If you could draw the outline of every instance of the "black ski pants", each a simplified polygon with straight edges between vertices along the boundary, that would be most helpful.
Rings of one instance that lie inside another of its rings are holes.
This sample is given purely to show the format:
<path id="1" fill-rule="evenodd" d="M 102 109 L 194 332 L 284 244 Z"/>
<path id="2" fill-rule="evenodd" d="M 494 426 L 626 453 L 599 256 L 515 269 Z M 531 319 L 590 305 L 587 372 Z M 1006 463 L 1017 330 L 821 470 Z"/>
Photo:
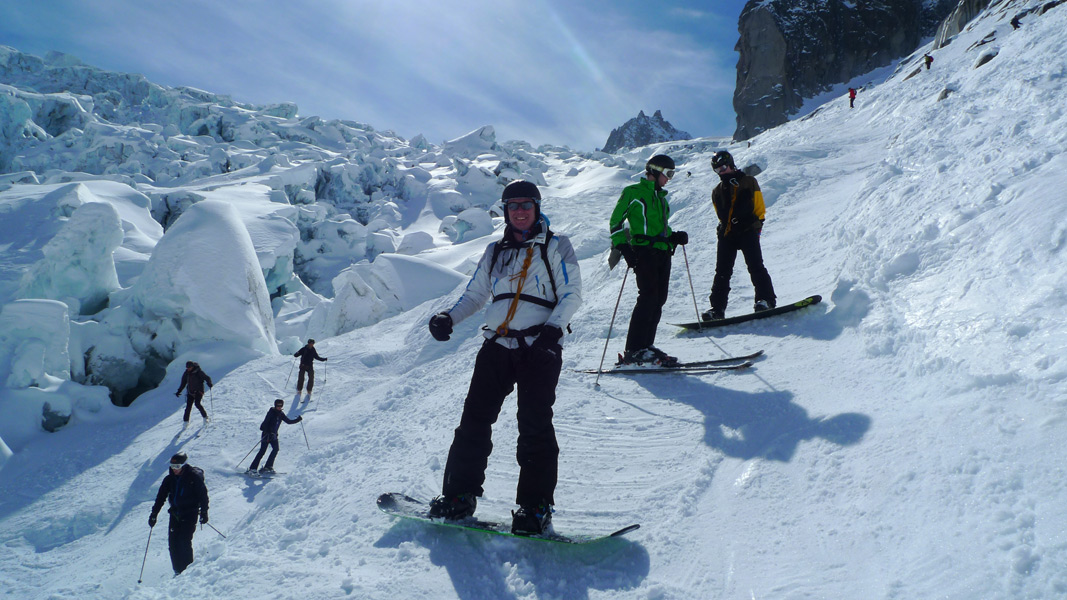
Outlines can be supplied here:
<path id="1" fill-rule="evenodd" d="M 719 238 L 717 249 L 716 266 L 710 298 L 711 309 L 724 311 L 727 305 L 731 279 L 738 251 L 743 254 L 754 288 L 755 300 L 765 300 L 771 303 L 776 299 L 770 275 L 764 265 L 760 243 L 760 234 L 758 230 L 751 230 L 738 235 L 732 235 Z"/>
<path id="2" fill-rule="evenodd" d="M 192 408 L 194 404 L 204 418 L 208 418 L 206 411 L 203 407 L 201 402 L 204 394 L 203 391 L 197 392 L 189 390 L 186 397 L 186 406 L 183 419 L 187 423 L 190 418 Z"/>
<path id="3" fill-rule="evenodd" d="M 662 308 L 667 299 L 672 256 L 669 251 L 656 249 L 649 246 L 638 246 L 634 248 L 637 258 L 634 271 L 638 292 L 637 300 L 631 316 L 625 348 L 628 351 L 642 350 L 654 344 L 657 330 L 662 314 Z"/>
<path id="4" fill-rule="evenodd" d="M 305 373 L 307 377 L 307 392 L 311 393 L 314 386 L 315 375 L 313 366 L 306 366 L 301 364 L 299 368 L 297 384 L 297 391 L 298 393 L 302 391 L 304 387 Z"/>
<path id="5" fill-rule="evenodd" d="M 558 382 L 562 361 L 561 357 L 526 349 L 509 349 L 495 342 L 486 340 L 479 351 L 460 423 L 456 429 L 444 472 L 443 495 L 471 493 L 481 497 L 489 455 L 492 451 L 492 425 L 496 422 L 504 400 L 517 386 L 517 405 L 518 437 L 516 456 L 520 469 L 515 502 L 521 506 L 534 505 L 544 502 L 554 505 L 554 491 L 557 481 L 558 459 L 559 450 L 552 421 L 556 386 Z"/>
<path id="6" fill-rule="evenodd" d="M 271 433 L 263 433 L 261 441 L 261 447 L 250 466 L 251 469 L 256 470 L 258 469 L 260 461 L 266 452 L 269 445 L 272 449 L 265 464 L 265 468 L 273 468 L 274 462 L 279 450 L 278 435 Z"/>
<path id="7" fill-rule="evenodd" d="M 196 514 L 180 517 L 171 512 L 169 523 L 168 539 L 170 556 L 173 569 L 176 574 L 183 572 L 194 559 L 192 544 L 192 539 L 196 529 L 197 520 Z"/>

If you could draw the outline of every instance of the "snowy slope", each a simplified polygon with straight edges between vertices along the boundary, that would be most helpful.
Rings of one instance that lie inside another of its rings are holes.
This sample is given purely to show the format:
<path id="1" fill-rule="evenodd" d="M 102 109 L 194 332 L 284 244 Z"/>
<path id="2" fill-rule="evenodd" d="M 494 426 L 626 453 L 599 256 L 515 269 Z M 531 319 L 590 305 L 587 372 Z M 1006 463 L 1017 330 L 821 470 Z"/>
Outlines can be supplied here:
<path id="1" fill-rule="evenodd" d="M 686 264 L 703 311 L 713 266 L 710 156 L 716 141 L 638 149 L 626 157 L 634 163 L 661 149 L 673 155 L 682 174 L 670 184 L 674 228 L 689 231 L 692 243 L 675 257 L 671 291 L 656 345 L 687 359 L 767 350 L 767 356 L 748 373 L 634 378 L 562 375 L 555 409 L 561 456 L 555 527 L 561 531 L 604 531 L 635 521 L 641 530 L 600 546 L 571 548 L 394 522 L 373 507 L 380 491 L 435 495 L 479 342 L 476 318 L 462 323 L 448 343 L 433 342 L 424 325 L 429 315 L 450 303 L 459 290 L 316 345 L 331 361 L 320 370 L 314 401 L 293 398 L 290 357 L 283 354 L 203 366 L 216 379 L 211 427 L 181 430 L 176 371 L 127 409 L 105 406 L 92 427 L 68 428 L 26 444 L 0 471 L 0 589 L 13 598 L 865 598 L 1060 598 L 1067 590 L 1067 492 L 1063 470 L 1067 397 L 1067 260 L 1067 112 L 1067 7 L 1059 7 L 1013 31 L 1000 11 L 979 19 L 935 57 L 934 69 L 909 77 L 926 47 L 888 78 L 866 89 L 851 111 L 842 97 L 810 115 L 731 148 L 740 164 L 759 163 L 768 212 L 762 247 L 781 302 L 821 292 L 825 303 L 791 315 L 703 334 L 681 334 L 666 323 L 695 317 Z M 597 366 L 623 276 L 606 268 L 607 214 L 634 171 L 562 154 L 544 154 L 545 210 L 558 232 L 572 235 L 581 260 L 585 302 L 564 342 L 566 369 Z M 212 499 L 211 522 L 226 538 L 206 528 L 195 537 L 196 563 L 172 579 L 162 527 L 153 532 L 142 585 L 135 584 L 149 533 L 145 520 L 168 459 L 179 448 L 206 471 Z M 280 479 L 253 482 L 234 471 L 258 438 L 257 424 L 275 396 L 305 422 L 281 430 Z M 479 513 L 503 518 L 514 505 L 514 406 L 504 404 Z M 608 354 L 618 353 L 634 294 L 632 277 L 627 281 Z M 479 253 L 486 239 L 430 252 L 452 267 Z M 748 310 L 753 292 L 739 264 L 728 313 Z M 996 49 L 996 57 L 976 69 L 979 57 Z M 996 41 L 973 47 L 992 31 Z"/>

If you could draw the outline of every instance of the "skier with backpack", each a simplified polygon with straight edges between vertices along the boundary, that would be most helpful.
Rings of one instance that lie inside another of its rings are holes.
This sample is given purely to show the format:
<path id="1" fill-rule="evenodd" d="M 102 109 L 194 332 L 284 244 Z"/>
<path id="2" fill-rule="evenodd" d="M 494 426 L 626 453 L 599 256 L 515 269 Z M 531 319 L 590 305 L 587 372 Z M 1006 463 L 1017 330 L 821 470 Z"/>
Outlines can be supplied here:
<path id="1" fill-rule="evenodd" d="M 479 311 L 487 302 L 485 338 L 478 353 L 471 382 L 446 463 L 441 495 L 430 502 L 430 517 L 457 520 L 472 516 L 482 492 L 488 458 L 492 450 L 492 429 L 506 397 L 517 387 L 518 441 L 516 455 L 520 469 L 516 495 L 517 511 L 513 511 L 512 532 L 523 536 L 543 533 L 551 521 L 557 476 L 559 450 L 552 421 L 555 392 L 562 364 L 561 340 L 564 329 L 581 304 L 581 282 L 577 259 L 569 238 L 551 232 L 548 220 L 541 212 L 541 193 L 534 183 L 517 179 L 506 186 L 502 194 L 506 224 L 502 239 L 488 245 L 467 288 L 451 309 L 434 315 L 429 322 L 430 333 L 437 341 L 448 341 L 455 325 Z"/>
<path id="2" fill-rule="evenodd" d="M 201 402 L 204 395 L 204 388 L 205 382 L 209 389 L 213 387 L 213 383 L 210 377 L 202 371 L 198 363 L 187 360 L 186 369 L 181 378 L 180 386 L 175 395 L 176 397 L 180 397 L 182 390 L 187 388 L 186 406 L 183 418 L 183 424 L 188 425 L 192 407 L 195 405 L 201 414 L 205 422 L 210 419 Z"/>
<path id="3" fill-rule="evenodd" d="M 738 251 L 743 254 L 755 291 L 754 311 L 758 312 L 775 308 L 776 298 L 771 278 L 763 262 L 760 239 L 765 216 L 765 204 L 757 180 L 736 168 L 732 155 L 724 150 L 713 155 L 711 165 L 721 181 L 712 191 L 712 203 L 719 221 L 716 232 L 718 240 L 715 271 L 710 297 L 711 309 L 702 313 L 702 320 L 709 321 L 724 318 L 730 289 L 730 282 Z"/>
<path id="4" fill-rule="evenodd" d="M 665 186 L 675 175 L 675 161 L 668 156 L 660 154 L 652 157 L 646 162 L 644 179 L 624 189 L 610 217 L 609 226 L 612 246 L 620 252 L 628 267 L 633 269 L 638 289 L 638 296 L 630 320 L 624 353 L 619 364 L 655 364 L 668 367 L 678 364 L 678 360 L 654 346 L 656 333 L 668 292 L 672 257 L 676 246 L 688 244 L 688 234 L 683 231 L 672 231 L 668 223 L 670 212 Z"/>
<path id="5" fill-rule="evenodd" d="M 169 474 L 162 481 L 148 521 L 150 528 L 156 524 L 157 516 L 165 502 L 169 502 L 169 550 L 173 569 L 176 575 L 184 571 L 193 561 L 192 539 L 195 532 L 198 514 L 201 525 L 208 523 L 209 494 L 204 481 L 204 472 L 200 468 L 187 464 L 187 455 L 183 452 L 177 452 L 170 460 Z"/>
<path id="6" fill-rule="evenodd" d="M 302 421 L 302 416 L 298 416 L 295 420 L 287 417 L 283 411 L 284 405 L 284 399 L 275 399 L 273 408 L 269 409 L 259 428 L 261 432 L 261 446 L 250 466 L 245 473 L 256 477 L 261 474 L 267 475 L 275 473 L 273 466 L 279 450 L 278 434 L 281 422 L 289 424 L 294 424 Z M 272 448 L 263 469 L 259 470 L 260 461 L 266 452 L 268 445 Z"/>

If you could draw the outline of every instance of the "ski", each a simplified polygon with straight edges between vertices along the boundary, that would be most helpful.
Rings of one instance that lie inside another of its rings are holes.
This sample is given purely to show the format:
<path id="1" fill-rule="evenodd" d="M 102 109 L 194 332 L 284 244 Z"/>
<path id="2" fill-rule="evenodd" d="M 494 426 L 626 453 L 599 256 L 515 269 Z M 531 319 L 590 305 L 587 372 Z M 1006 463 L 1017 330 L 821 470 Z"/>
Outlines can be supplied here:
<path id="1" fill-rule="evenodd" d="M 753 361 L 746 361 L 738 364 L 724 365 L 684 366 L 664 367 L 651 365 L 647 366 L 622 366 L 600 371 L 595 369 L 577 370 L 578 373 L 595 374 L 634 374 L 657 373 L 705 373 L 742 370 L 753 366 Z"/>
<path id="2" fill-rule="evenodd" d="M 376 503 L 379 509 L 386 514 L 433 525 L 468 530 L 509 537 L 565 544 L 586 544 L 598 542 L 623 535 L 639 528 L 640 524 L 633 524 L 608 534 L 586 534 L 564 535 L 551 531 L 538 535 L 525 536 L 511 533 L 510 524 L 479 519 L 475 517 L 454 521 L 431 518 L 428 513 L 429 507 L 427 503 L 399 493 L 386 493 L 379 496 Z"/>
<path id="3" fill-rule="evenodd" d="M 247 476 L 251 478 L 268 479 L 278 475 L 283 475 L 288 474 L 285 472 L 277 472 L 264 474 L 264 473 L 253 474 L 246 471 L 238 471 L 242 474 Z"/>
<path id="4" fill-rule="evenodd" d="M 778 315 L 794 311 L 820 302 L 822 298 L 818 295 L 814 295 L 797 302 L 776 307 L 768 310 L 714 320 L 683 323 L 671 323 L 676 326 L 691 330 L 699 330 L 720 327 Z"/>
<path id="5" fill-rule="evenodd" d="M 749 361 L 764 355 L 764 350 L 760 350 L 750 354 L 741 356 L 735 356 L 710 360 L 682 362 L 675 366 L 688 367 L 696 367 L 718 365 L 725 365 L 736 362 Z"/>

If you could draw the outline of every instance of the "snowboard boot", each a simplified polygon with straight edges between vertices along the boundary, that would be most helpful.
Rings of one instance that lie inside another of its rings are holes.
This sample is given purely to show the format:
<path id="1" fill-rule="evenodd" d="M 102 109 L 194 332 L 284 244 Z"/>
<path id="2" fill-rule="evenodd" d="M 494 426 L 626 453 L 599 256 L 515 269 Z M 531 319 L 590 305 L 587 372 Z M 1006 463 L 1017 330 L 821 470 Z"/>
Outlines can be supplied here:
<path id="1" fill-rule="evenodd" d="M 724 309 L 719 309 L 713 308 L 703 312 L 701 316 L 703 321 L 707 321 L 720 320 L 725 318 L 725 313 Z"/>
<path id="2" fill-rule="evenodd" d="M 754 312 L 760 312 L 768 310 L 775 308 L 776 302 L 773 300 L 756 300 L 754 304 Z"/>
<path id="3" fill-rule="evenodd" d="M 429 516 L 432 518 L 439 518 L 447 520 L 459 520 L 470 517 L 474 514 L 477 502 L 474 494 L 467 493 L 449 496 L 438 496 L 431 500 L 429 504 Z"/>
<path id="4" fill-rule="evenodd" d="M 545 503 L 537 505 L 521 506 L 518 511 L 512 511 L 513 519 L 511 532 L 516 535 L 538 535 L 544 533 L 549 526 L 551 522 L 553 507 Z"/>

